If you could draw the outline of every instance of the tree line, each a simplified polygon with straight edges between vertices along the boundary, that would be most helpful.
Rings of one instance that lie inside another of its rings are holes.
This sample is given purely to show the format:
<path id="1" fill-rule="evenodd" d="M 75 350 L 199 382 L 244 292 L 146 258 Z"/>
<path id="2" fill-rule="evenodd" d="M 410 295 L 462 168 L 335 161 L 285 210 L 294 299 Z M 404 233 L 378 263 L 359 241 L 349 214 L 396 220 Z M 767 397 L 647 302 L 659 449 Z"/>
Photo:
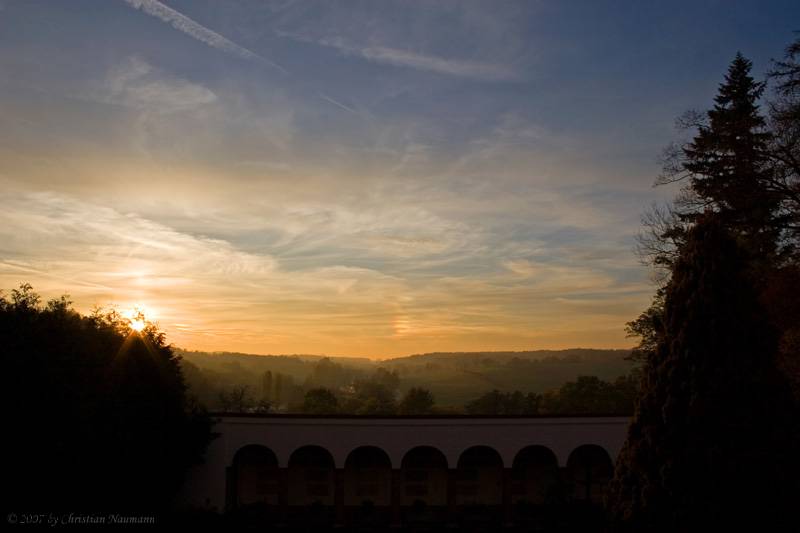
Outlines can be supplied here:
<path id="1" fill-rule="evenodd" d="M 500 352 L 427 354 L 380 361 L 358 358 L 343 358 L 304 356 L 263 356 L 240 354 L 214 354 L 180 351 L 182 368 L 191 392 L 212 411 L 301 412 L 306 392 L 316 388 L 329 388 L 337 397 L 340 410 L 344 409 L 348 414 L 392 412 L 391 403 L 399 403 L 406 392 L 413 388 L 426 390 L 434 397 L 437 412 L 465 412 L 465 406 L 487 391 L 518 391 L 551 397 L 562 386 L 580 376 L 594 376 L 598 381 L 612 383 L 634 371 L 636 364 L 626 360 L 630 353 L 626 350 L 590 350 L 575 349 L 552 352 Z"/>
<path id="2" fill-rule="evenodd" d="M 237 384 L 222 389 L 214 388 L 205 392 L 208 408 L 218 412 L 378 415 L 472 414 L 479 415 L 596 414 L 631 414 L 639 380 L 637 369 L 611 380 L 603 380 L 596 376 L 579 376 L 575 379 L 541 392 L 531 391 L 492 389 L 482 392 L 477 387 L 470 399 L 462 404 L 440 404 L 432 390 L 419 386 L 404 386 L 404 380 L 399 371 L 379 367 L 370 371 L 355 371 L 328 358 L 322 358 L 313 364 L 311 371 L 301 382 L 293 376 L 270 370 L 263 371 L 256 386 Z M 189 363 L 190 384 L 200 381 L 200 388 L 211 386 L 198 369 Z M 524 362 L 512 359 L 509 364 L 516 366 Z"/>
<path id="3" fill-rule="evenodd" d="M 8 511 L 61 513 L 128 512 L 167 513 L 189 467 L 200 462 L 213 436 L 211 418 L 188 392 L 179 361 L 161 333 L 151 324 L 141 331 L 131 329 L 131 321 L 112 311 L 97 310 L 86 317 L 75 311 L 66 297 L 44 302 L 28 283 L 6 295 L 0 292 L 0 326 L 3 403 L 9 437 L 5 440 L 7 459 L 3 473 Z"/>

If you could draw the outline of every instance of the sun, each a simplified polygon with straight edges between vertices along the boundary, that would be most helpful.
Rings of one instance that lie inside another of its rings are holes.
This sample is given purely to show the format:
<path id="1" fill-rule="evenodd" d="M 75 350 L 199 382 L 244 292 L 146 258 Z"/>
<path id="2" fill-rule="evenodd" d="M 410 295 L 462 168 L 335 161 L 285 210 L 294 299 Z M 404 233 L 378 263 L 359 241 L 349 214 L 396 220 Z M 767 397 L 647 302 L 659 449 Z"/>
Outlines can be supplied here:
<path id="1" fill-rule="evenodd" d="M 153 314 L 150 309 L 146 309 L 143 305 L 138 304 L 123 312 L 122 315 L 127 320 L 127 324 L 130 329 L 135 332 L 142 332 L 152 320 Z"/>

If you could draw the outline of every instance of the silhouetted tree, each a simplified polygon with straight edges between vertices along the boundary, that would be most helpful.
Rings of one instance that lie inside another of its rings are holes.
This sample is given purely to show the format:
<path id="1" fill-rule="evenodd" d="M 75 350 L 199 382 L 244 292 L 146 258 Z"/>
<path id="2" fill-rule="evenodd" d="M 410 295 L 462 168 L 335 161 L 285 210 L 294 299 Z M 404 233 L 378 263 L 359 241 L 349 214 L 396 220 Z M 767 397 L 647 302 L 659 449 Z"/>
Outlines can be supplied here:
<path id="1" fill-rule="evenodd" d="M 577 380 L 565 383 L 556 391 L 552 391 L 544 395 L 542 401 L 542 410 L 551 414 L 628 414 L 632 413 L 637 390 L 638 374 L 634 373 L 628 376 L 622 376 L 612 383 L 601 380 L 595 376 L 579 376 Z"/>
<path id="2" fill-rule="evenodd" d="M 638 363 L 646 362 L 655 351 L 659 340 L 658 336 L 661 331 L 661 323 L 663 319 L 664 303 L 664 287 L 658 288 L 649 308 L 643 312 L 634 320 L 627 323 L 626 326 L 627 337 L 639 338 L 639 342 L 637 346 L 632 349 L 628 359 Z"/>
<path id="3" fill-rule="evenodd" d="M 306 388 L 322 387 L 334 389 L 347 384 L 350 380 L 351 371 L 342 365 L 332 361 L 329 357 L 324 357 L 314 364 L 312 371 L 306 380 Z"/>
<path id="4" fill-rule="evenodd" d="M 523 414 L 531 415 L 535 415 L 540 413 L 542 400 L 542 395 L 536 393 L 530 392 L 525 396 L 524 403 L 524 410 Z"/>
<path id="5" fill-rule="evenodd" d="M 371 381 L 383 387 L 392 393 L 395 393 L 399 387 L 400 383 L 400 379 L 396 370 L 389 371 L 382 367 L 379 367 L 374 373 L 371 378 Z"/>
<path id="6" fill-rule="evenodd" d="M 381 383 L 371 380 L 357 380 L 353 385 L 353 394 L 348 398 L 343 407 L 342 411 L 348 413 L 366 415 L 391 415 L 397 413 L 397 404 L 395 400 L 394 392 Z"/>
<path id="7" fill-rule="evenodd" d="M 273 379 L 272 372 L 268 370 L 263 373 L 262 379 L 262 400 L 268 402 L 272 402 L 272 383 Z"/>
<path id="8" fill-rule="evenodd" d="M 464 406 L 468 414 L 479 415 L 495 415 L 504 414 L 505 406 L 505 395 L 500 391 L 496 389 L 488 392 L 476 399 L 471 401 Z"/>
<path id="9" fill-rule="evenodd" d="M 742 249 L 716 214 L 701 218 L 689 233 L 665 293 L 663 328 L 655 352 L 645 365 L 642 391 L 625 445 L 618 458 L 615 478 L 611 485 L 608 505 L 619 529 L 629 531 L 721 531 L 743 527 L 747 530 L 778 530 L 777 525 L 790 518 L 789 510 L 797 503 L 799 475 L 798 468 L 798 420 L 783 376 L 776 369 L 777 335 L 765 318 L 749 268 L 751 248 Z"/>
<path id="10" fill-rule="evenodd" d="M 256 403 L 249 393 L 249 388 L 245 385 L 231 387 L 230 391 L 220 391 L 218 399 L 218 404 L 223 412 L 245 412 L 256 407 Z"/>
<path id="11" fill-rule="evenodd" d="M 3 368 L 2 383 L 6 423 L 13 436 L 5 440 L 7 459 L 2 478 L 7 492 L 5 503 L 12 509 L 48 509 L 52 511 L 105 512 L 129 510 L 157 512 L 167 508 L 188 466 L 200 460 L 211 437 L 209 417 L 188 397 L 178 361 L 161 332 L 151 325 L 139 333 L 130 328 L 129 322 L 113 312 L 83 316 L 72 309 L 66 297 L 41 305 L 39 296 L 27 284 L 12 292 L 10 300 L 0 296 L 0 342 Z"/>
<path id="12" fill-rule="evenodd" d="M 274 402 L 275 406 L 279 408 L 281 405 L 282 396 L 283 388 L 283 375 L 280 373 L 276 373 L 275 378 L 275 391 Z"/>
<path id="13" fill-rule="evenodd" d="M 406 392 L 399 405 L 399 413 L 406 415 L 418 415 L 431 414 L 434 409 L 435 401 L 433 396 L 429 390 L 423 388 L 413 387 Z"/>
<path id="14" fill-rule="evenodd" d="M 321 415 L 334 414 L 338 411 L 338 401 L 335 395 L 330 390 L 323 388 L 315 388 L 306 392 L 302 408 L 303 412 L 309 414 L 317 414 Z"/>
<path id="15" fill-rule="evenodd" d="M 707 211 L 714 211 L 725 227 L 741 236 L 745 245 L 753 247 L 754 253 L 768 261 L 774 258 L 780 236 L 779 199 L 770 186 L 772 174 L 768 161 L 768 146 L 772 138 L 758 104 L 765 87 L 765 82 L 757 82 L 749 75 L 753 64 L 738 53 L 730 66 L 714 100 L 716 104 L 704 115 L 694 115 L 686 120 L 687 126 L 695 128 L 697 132 L 692 141 L 677 149 L 674 157 L 668 164 L 661 181 L 688 181 L 676 206 L 678 217 L 683 220 L 693 221 Z"/>
<path id="16" fill-rule="evenodd" d="M 770 102 L 770 128 L 772 135 L 768 150 L 772 173 L 770 185 L 772 189 L 780 199 L 785 222 L 786 236 L 791 242 L 796 254 L 800 245 L 800 37 L 787 47 L 783 61 L 775 61 L 769 75 L 770 80 L 775 83 L 775 93 Z M 794 264 L 800 263 L 800 258 L 794 256 Z"/>
<path id="17" fill-rule="evenodd" d="M 780 334 L 777 366 L 789 379 L 793 389 L 796 404 L 800 407 L 800 265 L 789 264 L 777 269 L 769 275 L 763 284 L 761 300 L 771 323 L 775 325 Z"/>
<path id="18" fill-rule="evenodd" d="M 681 121 L 682 127 L 697 130 L 692 141 L 669 149 L 664 171 L 657 183 L 684 182 L 684 187 L 672 206 L 664 210 L 654 210 L 643 217 L 646 229 L 639 237 L 639 251 L 644 261 L 656 268 L 662 283 L 666 283 L 672 274 L 672 265 L 680 253 L 687 233 L 697 218 L 707 211 L 717 212 L 719 221 L 738 238 L 743 246 L 751 248 L 750 267 L 758 271 L 758 280 L 767 281 L 783 264 L 799 264 L 794 256 L 800 234 L 800 187 L 798 177 L 800 166 L 800 124 L 798 120 L 798 81 L 800 77 L 795 57 L 800 48 L 796 43 L 787 50 L 787 61 L 777 63 L 772 75 L 778 83 L 778 93 L 783 96 L 771 105 L 771 120 L 769 126 L 760 112 L 759 103 L 766 84 L 754 80 L 750 74 L 752 64 L 740 54 L 733 60 L 715 98 L 714 107 L 704 114 L 688 113 Z M 633 351 L 633 357 L 640 361 L 653 351 L 663 313 L 663 285 L 648 309 L 628 325 L 628 333 L 641 339 L 640 345 Z"/>
<path id="19" fill-rule="evenodd" d="M 785 239 L 792 244 L 794 254 L 768 278 L 764 295 L 765 306 L 781 332 L 779 366 L 792 380 L 796 401 L 800 406 L 800 37 L 787 47 L 783 61 L 775 61 L 769 76 L 775 84 L 775 94 L 770 103 L 770 127 L 773 134 L 768 151 L 773 172 L 771 186 L 781 200 L 781 206 L 785 221 Z"/>
<path id="20" fill-rule="evenodd" d="M 542 396 L 535 393 L 524 394 L 520 391 L 504 392 L 495 389 L 466 404 L 465 409 L 468 414 L 481 415 L 529 415 L 538 414 L 542 400 Z"/>

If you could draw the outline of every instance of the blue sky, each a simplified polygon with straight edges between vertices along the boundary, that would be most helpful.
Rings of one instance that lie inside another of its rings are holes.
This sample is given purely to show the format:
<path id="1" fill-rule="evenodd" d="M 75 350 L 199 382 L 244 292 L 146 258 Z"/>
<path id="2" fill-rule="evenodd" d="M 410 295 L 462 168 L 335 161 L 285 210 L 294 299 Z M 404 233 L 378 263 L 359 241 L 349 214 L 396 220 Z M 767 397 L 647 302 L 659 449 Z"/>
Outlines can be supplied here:
<path id="1" fill-rule="evenodd" d="M 628 346 L 623 325 L 647 305 L 653 286 L 632 250 L 642 211 L 671 197 L 675 189 L 652 189 L 663 147 L 682 136 L 673 128 L 675 118 L 688 109 L 707 109 L 730 60 L 741 50 L 760 77 L 794 37 L 800 8 L 793 2 L 384 2 L 75 0 L 71 1 L 0 1 L 0 201 L 0 281 L 6 289 L 28 280 L 47 296 L 69 292 L 82 311 L 94 305 L 143 306 L 174 342 L 190 348 L 242 350 L 263 353 L 328 353 L 379 357 L 424 351 Z"/>

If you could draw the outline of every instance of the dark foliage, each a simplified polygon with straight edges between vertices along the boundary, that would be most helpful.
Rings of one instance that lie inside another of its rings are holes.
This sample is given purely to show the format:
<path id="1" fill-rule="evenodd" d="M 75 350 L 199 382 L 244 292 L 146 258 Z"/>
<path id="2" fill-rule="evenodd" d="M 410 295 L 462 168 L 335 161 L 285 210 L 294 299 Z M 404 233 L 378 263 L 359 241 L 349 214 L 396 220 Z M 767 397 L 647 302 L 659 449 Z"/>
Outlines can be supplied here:
<path id="1" fill-rule="evenodd" d="M 800 39 L 797 39 L 787 47 L 783 61 L 774 62 L 773 68 L 769 74 L 769 78 L 774 84 L 774 95 L 769 104 L 770 127 L 772 136 L 768 151 L 772 172 L 771 187 L 781 199 L 781 209 L 784 216 L 787 233 L 786 237 L 793 246 L 795 254 L 800 253 L 800 186 Z M 794 263 L 800 263 L 800 258 L 794 256 Z"/>
<path id="2" fill-rule="evenodd" d="M 629 333 L 642 339 L 633 356 L 645 363 L 642 393 L 626 445 L 619 457 L 609 503 L 616 525 L 623 530 L 650 531 L 750 529 L 783 530 L 792 499 L 798 500 L 798 407 L 800 403 L 800 265 L 797 251 L 800 209 L 798 91 L 800 41 L 788 47 L 785 62 L 776 62 L 771 77 L 777 84 L 768 122 L 761 116 L 758 104 L 766 85 L 750 77 L 751 64 L 739 54 L 731 65 L 712 108 L 705 116 L 693 113 L 685 123 L 698 132 L 692 142 L 673 150 L 662 181 L 689 181 L 667 215 L 648 218 L 642 251 L 650 255 L 647 262 L 661 269 L 661 279 L 670 282 L 658 290 L 652 306 L 628 326 Z"/>
<path id="3" fill-rule="evenodd" d="M 397 406 L 394 391 L 381 381 L 369 380 L 357 381 L 352 387 L 353 393 L 347 395 L 343 405 L 344 412 L 362 415 L 392 415 L 397 413 Z"/>
<path id="4" fill-rule="evenodd" d="M 532 415 L 539 414 L 539 405 L 541 401 L 541 395 L 530 393 L 526 395 L 519 391 L 507 392 L 502 392 L 495 389 L 466 404 L 465 409 L 468 414 L 479 415 Z"/>
<path id="5" fill-rule="evenodd" d="M 639 343 L 631 352 L 630 359 L 639 363 L 646 362 L 655 351 L 659 340 L 659 334 L 662 330 L 662 326 L 664 307 L 664 288 L 659 288 L 656 292 L 650 307 L 646 310 L 636 319 L 626 324 L 627 337 L 636 337 L 640 339 Z"/>
<path id="6" fill-rule="evenodd" d="M 305 393 L 314 388 L 327 388 L 337 396 L 341 412 L 356 414 L 365 396 L 369 391 L 360 384 L 371 382 L 380 386 L 373 389 L 385 397 L 385 390 L 402 401 L 403 395 L 413 387 L 428 390 L 436 398 L 437 413 L 462 412 L 462 406 L 484 392 L 493 389 L 508 391 L 520 390 L 540 394 L 555 389 L 579 376 L 594 376 L 612 383 L 618 376 L 628 374 L 635 363 L 629 360 L 629 350 L 602 350 L 572 349 L 555 351 L 451 353 L 426 354 L 381 361 L 358 358 L 330 358 L 315 356 L 281 356 L 191 352 L 181 351 L 181 365 L 191 392 L 212 411 L 275 412 L 302 412 Z M 246 388 L 245 396 L 241 397 L 242 388 Z"/>
<path id="7" fill-rule="evenodd" d="M 434 412 L 435 400 L 431 392 L 425 388 L 413 387 L 407 391 L 400 402 L 398 408 L 399 414 L 406 415 L 420 415 L 431 414 Z"/>
<path id="8" fill-rule="evenodd" d="M 694 218 L 702 215 L 697 211 L 714 210 L 725 225 L 744 237 L 745 244 L 752 246 L 755 253 L 767 259 L 773 259 L 779 236 L 781 220 L 777 220 L 779 197 L 769 187 L 771 171 L 767 163 L 767 147 L 772 137 L 766 128 L 766 123 L 759 110 L 758 102 L 766 83 L 756 81 L 749 75 L 753 64 L 738 53 L 720 86 L 713 108 L 707 112 L 707 124 L 700 124 L 694 140 L 684 147 L 682 167 L 690 179 L 690 187 L 697 200 L 694 212 L 686 212 L 684 216 Z"/>
<path id="9" fill-rule="evenodd" d="M 689 113 L 680 121 L 682 127 L 696 131 L 692 141 L 669 149 L 663 176 L 656 183 L 683 182 L 684 187 L 671 206 L 665 210 L 655 209 L 644 217 L 645 230 L 640 236 L 639 250 L 645 263 L 655 266 L 662 282 L 668 281 L 687 232 L 698 218 L 708 211 L 714 212 L 725 227 L 736 235 L 741 245 L 750 249 L 750 267 L 756 271 L 756 281 L 766 281 L 779 267 L 800 264 L 796 248 L 800 240 L 800 163 L 800 129 L 797 81 L 800 77 L 795 57 L 800 49 L 796 43 L 787 49 L 786 61 L 776 63 L 771 77 L 777 82 L 776 93 L 769 105 L 770 121 L 764 119 L 759 104 L 767 84 L 754 80 L 750 73 L 753 64 L 739 53 L 733 60 L 715 98 L 713 107 L 704 114 Z M 629 334 L 641 338 L 641 344 L 632 354 L 640 361 L 652 352 L 663 307 L 663 294 L 657 293 L 650 307 L 628 325 Z"/>
<path id="10" fill-rule="evenodd" d="M 612 382 L 602 380 L 595 376 L 579 376 L 576 380 L 565 383 L 560 387 L 542 394 L 530 393 L 525 394 L 521 391 L 505 392 L 493 390 L 466 404 L 465 409 L 468 414 L 483 415 L 561 415 L 632 414 L 640 377 L 637 370 L 626 376 L 621 376 Z"/>
<path id="11" fill-rule="evenodd" d="M 338 401 L 336 397 L 330 390 L 323 388 L 315 388 L 306 392 L 302 409 L 303 412 L 309 414 L 316 414 L 320 415 L 333 414 L 337 413 L 338 409 Z"/>
<path id="12" fill-rule="evenodd" d="M 666 291 L 662 334 L 656 349 L 644 368 L 642 391 L 626 444 L 618 458 L 616 476 L 610 488 L 609 507 L 621 531 L 721 531 L 743 526 L 749 530 L 777 530 L 784 519 L 788 520 L 799 495 L 798 421 L 784 376 L 776 370 L 777 332 L 766 319 L 748 266 L 752 260 L 715 215 L 703 218 L 689 234 Z"/>
<path id="13" fill-rule="evenodd" d="M 11 459 L 2 472 L 7 493 L 6 504 L 16 512 L 67 511 L 71 512 L 164 511 L 180 485 L 187 467 L 199 461 L 212 435 L 210 418 L 187 396 L 179 364 L 161 333 L 151 326 L 138 334 L 116 313 L 83 316 L 71 309 L 67 299 L 52 300 L 45 307 L 29 285 L 13 290 L 10 299 L 0 298 L 0 344 L 2 351 L 4 405 L 9 418 L 6 457 Z"/>

